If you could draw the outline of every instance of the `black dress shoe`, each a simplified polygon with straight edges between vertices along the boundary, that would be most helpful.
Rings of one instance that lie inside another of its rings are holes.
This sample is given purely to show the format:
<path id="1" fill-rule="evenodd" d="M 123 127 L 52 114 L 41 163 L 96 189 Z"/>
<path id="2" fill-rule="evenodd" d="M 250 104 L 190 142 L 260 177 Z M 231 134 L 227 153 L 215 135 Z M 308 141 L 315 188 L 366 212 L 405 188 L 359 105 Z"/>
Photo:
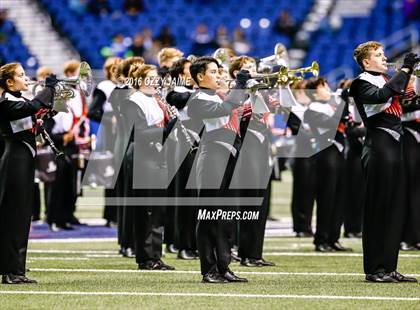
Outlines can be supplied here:
<path id="1" fill-rule="evenodd" d="M 262 258 L 258 260 L 257 259 L 257 263 L 261 265 L 262 266 L 275 266 L 277 265 L 273 262 L 267 261 Z"/>
<path id="2" fill-rule="evenodd" d="M 157 262 L 159 266 L 159 270 L 175 270 L 175 267 L 165 264 L 162 260 L 158 260 Z"/>
<path id="3" fill-rule="evenodd" d="M 362 233 L 360 232 L 356 233 L 351 232 L 347 233 L 344 233 L 344 237 L 347 238 L 362 238 Z"/>
<path id="4" fill-rule="evenodd" d="M 319 244 L 315 246 L 315 251 L 320 252 L 332 252 L 335 250 L 332 248 L 327 244 Z"/>
<path id="5" fill-rule="evenodd" d="M 224 277 L 217 273 L 213 272 L 210 272 L 203 276 L 202 282 L 205 283 L 228 283 L 228 280 L 224 278 Z"/>
<path id="6" fill-rule="evenodd" d="M 313 237 L 313 233 L 308 231 L 303 231 L 299 232 L 296 232 L 296 237 L 299 238 L 304 238 Z"/>
<path id="7" fill-rule="evenodd" d="M 352 248 L 346 247 L 344 247 L 341 243 L 337 241 L 338 242 L 336 242 L 332 244 L 330 244 L 330 246 L 333 250 L 338 251 L 343 251 L 341 252 L 345 251 L 348 252 L 353 251 Z"/>
<path id="8" fill-rule="evenodd" d="M 415 247 L 416 246 L 405 242 L 401 242 L 400 247 L 401 250 L 404 251 L 414 251 L 418 249 Z"/>
<path id="9" fill-rule="evenodd" d="M 35 280 L 27 278 L 25 275 L 20 275 L 18 276 L 24 284 L 36 284 L 39 283 Z"/>
<path id="10" fill-rule="evenodd" d="M 399 282 L 418 282 L 417 278 L 405 276 L 396 271 L 394 271 L 389 274 L 389 276 L 390 276 L 394 279 Z"/>
<path id="11" fill-rule="evenodd" d="M 68 224 L 73 225 L 88 226 L 85 224 L 80 222 L 80 221 L 77 217 L 73 216 L 69 222 L 68 223 Z"/>
<path id="12" fill-rule="evenodd" d="M 371 274 L 367 274 L 365 278 L 367 282 L 385 283 L 397 283 L 399 282 L 388 274 L 380 272 L 381 273 Z"/>
<path id="13" fill-rule="evenodd" d="M 4 275 L 2 275 L 2 284 L 35 284 L 38 282 L 36 281 L 28 278 L 24 275 L 8 274 Z"/>
<path id="14" fill-rule="evenodd" d="M 161 270 L 161 267 L 158 261 L 151 260 L 147 260 L 149 261 L 143 262 L 138 264 L 140 270 Z"/>
<path id="15" fill-rule="evenodd" d="M 174 245 L 175 244 L 167 244 L 166 247 L 166 252 L 169 253 L 177 253 L 178 251 Z"/>
<path id="16" fill-rule="evenodd" d="M 178 259 L 189 260 L 193 260 L 197 258 L 194 252 L 190 250 L 180 250 L 177 255 Z"/>
<path id="17" fill-rule="evenodd" d="M 135 256 L 135 253 L 133 249 L 131 248 L 125 248 L 122 254 L 123 257 L 132 258 L 136 257 Z"/>
<path id="18" fill-rule="evenodd" d="M 232 271 L 228 269 L 223 275 L 224 278 L 229 282 L 247 282 L 249 281 L 245 278 L 242 278 L 235 275 Z"/>
<path id="19" fill-rule="evenodd" d="M 52 223 L 50 226 L 50 230 L 54 232 L 57 232 L 65 230 L 65 231 L 74 230 L 74 229 L 70 224 L 66 223 L 62 224 L 56 223 Z"/>
<path id="20" fill-rule="evenodd" d="M 232 261 L 239 262 L 241 261 L 241 258 L 233 252 L 231 252 L 231 257 Z"/>
<path id="21" fill-rule="evenodd" d="M 261 265 L 256 259 L 248 258 L 243 258 L 240 263 L 242 266 L 251 267 L 262 267 L 262 263 Z"/>

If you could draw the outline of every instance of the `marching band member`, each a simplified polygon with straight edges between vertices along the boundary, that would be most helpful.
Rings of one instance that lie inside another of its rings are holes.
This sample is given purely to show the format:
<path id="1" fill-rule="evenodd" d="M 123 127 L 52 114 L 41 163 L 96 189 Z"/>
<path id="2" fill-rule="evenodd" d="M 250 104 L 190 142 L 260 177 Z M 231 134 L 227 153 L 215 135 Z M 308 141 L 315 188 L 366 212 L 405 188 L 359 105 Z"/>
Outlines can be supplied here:
<path id="1" fill-rule="evenodd" d="M 129 57 L 120 62 L 117 67 L 116 72 L 118 83 L 111 94 L 109 100 L 113 110 L 116 120 L 117 130 L 114 151 L 114 162 L 119 173 L 117 177 L 115 188 L 115 193 L 117 197 L 125 197 L 128 192 L 126 176 L 125 149 L 129 139 L 129 134 L 125 126 L 127 122 L 122 111 L 123 107 L 127 103 L 129 95 L 134 91 L 128 82 L 128 76 L 130 69 L 133 65 L 143 65 L 145 60 L 141 57 Z M 118 230 L 118 243 L 120 246 L 120 254 L 125 257 L 135 257 L 134 240 L 133 207 L 125 205 L 122 199 L 117 210 Z M 117 165 L 121 165 L 119 170 Z"/>
<path id="2" fill-rule="evenodd" d="M 341 226 L 343 219 L 343 196 L 344 186 L 343 182 L 344 160 L 344 123 L 341 122 L 343 111 L 343 105 L 335 105 L 331 103 L 331 94 L 330 89 L 325 79 L 321 77 L 313 78 L 309 79 L 306 85 L 309 97 L 312 101 L 304 114 L 304 121 L 308 123 L 316 139 L 318 149 L 320 150 L 316 155 L 316 191 L 317 213 L 316 233 L 314 238 L 315 250 L 320 252 L 341 251 L 351 251 L 351 249 L 343 246 L 339 242 Z"/>
<path id="3" fill-rule="evenodd" d="M 88 118 L 97 122 L 100 123 L 100 127 L 99 142 L 103 151 L 113 151 L 114 147 L 116 132 L 116 120 L 111 103 L 109 101 L 112 92 L 118 83 L 116 73 L 117 65 L 121 62 L 121 58 L 115 57 L 110 57 L 105 61 L 103 68 L 105 76 L 105 80 L 101 81 L 97 86 L 93 93 L 93 97 L 91 105 L 89 107 Z M 105 226 L 109 226 L 113 223 L 117 223 L 117 207 L 107 205 L 107 197 L 115 197 L 115 189 L 105 189 L 105 197 L 104 218 L 107 222 Z"/>
<path id="4" fill-rule="evenodd" d="M 351 93 L 355 101 L 359 113 L 367 130 L 363 151 L 362 161 L 366 180 L 366 196 L 364 212 L 363 235 L 363 247 L 364 269 L 366 276 L 366 281 L 395 283 L 396 282 L 417 282 L 416 278 L 406 277 L 396 271 L 399 250 L 407 206 L 404 202 L 404 184 L 401 139 L 403 132 L 401 121 L 402 110 L 398 100 L 398 95 L 404 94 L 408 82 L 414 66 L 418 60 L 415 54 L 410 53 L 405 56 L 402 68 L 391 78 L 384 75 L 387 69 L 383 46 L 380 42 L 369 41 L 358 46 L 353 53 L 354 59 L 363 71 L 353 82 L 351 86 Z"/>
<path id="5" fill-rule="evenodd" d="M 134 126 L 134 139 L 131 143 L 126 154 L 128 163 L 127 170 L 129 185 L 129 197 L 143 198 L 147 201 L 148 197 L 157 197 L 162 196 L 162 190 L 158 190 L 153 186 L 163 184 L 167 179 L 167 172 L 164 144 L 177 118 L 170 120 L 167 108 L 160 98 L 156 97 L 157 85 L 156 80 L 158 76 L 157 68 L 152 65 L 143 65 L 141 66 L 134 66 L 130 69 L 129 76 L 137 81 L 134 85 L 136 91 L 130 95 L 128 102 L 122 106 L 124 116 L 128 121 L 127 126 Z M 146 203 L 134 206 L 134 221 L 135 239 L 136 261 L 140 269 L 153 270 L 173 270 L 174 268 L 161 261 L 163 236 L 162 207 Z M 140 189 L 135 189 L 140 184 L 135 184 L 133 177 L 133 168 L 137 169 L 135 175 L 141 175 Z M 134 159 L 134 153 L 139 160 Z"/>
<path id="6" fill-rule="evenodd" d="M 160 83 L 162 87 L 161 88 L 164 92 L 166 91 L 165 86 L 165 82 L 170 76 L 170 70 L 174 63 L 180 59 L 183 55 L 183 52 L 178 49 L 171 47 L 167 47 L 160 50 L 157 56 L 158 60 L 159 67 L 158 71 L 159 75 L 162 79 Z M 177 251 L 174 245 L 175 239 L 175 233 L 176 229 L 175 224 L 175 208 L 172 206 L 168 206 L 165 208 L 164 217 L 165 222 L 164 225 L 164 242 L 166 245 L 166 251 L 169 253 L 176 253 Z M 168 169 L 168 173 L 172 175 L 174 172 L 173 170 L 175 166 L 174 157 L 170 156 L 167 161 Z M 175 147 L 176 142 L 172 140 L 168 140 L 167 151 L 172 154 L 175 150 L 176 146 Z M 174 194 L 174 183 L 172 182 L 168 190 L 169 194 L 172 195 Z M 162 93 L 163 98 L 165 98 L 166 94 Z"/>
<path id="7" fill-rule="evenodd" d="M 65 156 L 57 159 L 57 166 L 56 177 L 54 181 L 46 185 L 46 191 L 48 208 L 47 209 L 47 221 L 52 231 L 67 230 L 73 230 L 72 224 L 81 224 L 74 215 L 76 202 L 78 194 L 78 169 L 82 168 L 78 166 L 79 160 L 78 156 L 82 146 L 85 145 L 89 131 L 87 119 L 87 106 L 83 94 L 77 88 L 73 88 L 75 97 L 65 101 L 69 112 L 60 112 L 52 118 L 46 121 L 45 128 L 58 148 L 63 150 Z M 75 77 L 79 75 L 80 61 L 73 60 L 66 63 L 64 67 L 64 73 L 67 78 Z"/>
<path id="8" fill-rule="evenodd" d="M 4 90 L 0 103 L 0 132 L 5 142 L 5 150 L 0 162 L 0 262 L 0 272 L 3 284 L 17 284 L 36 283 L 36 281 L 29 279 L 25 276 L 27 247 L 32 211 L 33 184 L 34 180 L 36 147 L 35 141 L 34 116 L 41 109 L 50 109 L 54 94 L 54 88 L 57 82 L 56 77 L 47 77 L 44 88 L 34 99 L 30 101 L 21 96 L 21 93 L 28 90 L 28 80 L 22 67 L 19 63 L 10 63 L 0 67 L 0 87 Z M 20 193 L 15 195 L 18 188 Z"/>
<path id="9" fill-rule="evenodd" d="M 239 72 L 236 78 L 236 86 L 224 101 L 216 92 L 219 87 L 218 83 L 219 75 L 219 65 L 216 59 L 211 57 L 200 57 L 190 67 L 191 76 L 200 88 L 193 95 L 188 105 L 188 114 L 192 119 L 201 121 L 204 130 L 198 153 L 196 175 L 197 185 L 199 193 L 199 201 L 205 197 L 211 197 L 215 195 L 222 198 L 226 197 L 240 145 L 238 120 L 232 114 L 232 110 L 242 104 L 247 96 L 244 90 L 247 81 L 250 77 L 249 73 L 245 71 Z M 203 283 L 247 282 L 247 279 L 237 277 L 229 268 L 231 257 L 231 245 L 228 239 L 232 234 L 232 223 L 227 220 L 219 219 L 213 220 L 199 219 L 197 227 L 197 242 L 203 279 Z M 205 208 L 201 205 L 199 210 L 214 211 L 221 208 L 225 210 L 230 210 L 225 206 L 209 206 Z"/>
<path id="10" fill-rule="evenodd" d="M 293 106 L 288 118 L 287 125 L 291 130 L 293 135 L 297 137 L 295 141 L 296 146 L 294 160 L 292 166 L 293 182 L 291 208 L 293 221 L 293 229 L 296 233 L 296 237 L 313 237 L 312 226 L 312 216 L 315 199 L 316 186 L 315 171 L 315 163 L 314 156 L 311 156 L 314 152 L 312 145 L 313 134 L 308 124 L 304 122 L 304 114 L 310 103 L 310 99 L 305 93 L 306 81 L 296 81 L 291 87 L 295 98 L 298 104 Z"/>
<path id="11" fill-rule="evenodd" d="M 168 93 L 166 99 L 169 104 L 176 107 L 179 113 L 179 117 L 186 129 L 186 133 L 182 135 L 181 128 L 177 128 L 177 143 L 175 147 L 175 167 L 179 167 L 174 179 L 174 193 L 175 197 L 197 197 L 196 189 L 187 189 L 187 183 L 190 175 L 195 173 L 194 161 L 196 154 L 196 146 L 199 143 L 200 137 L 201 124 L 190 118 L 187 113 L 188 109 L 187 104 L 195 90 L 193 88 L 194 82 L 191 77 L 190 70 L 191 62 L 184 57 L 175 62 L 170 70 L 170 74 L 173 81 L 177 84 L 172 91 Z M 176 205 L 175 210 L 175 246 L 178 250 L 178 258 L 187 260 L 197 258 L 196 233 L 197 211 L 195 206 Z M 187 134 L 191 140 L 187 141 Z"/>
<path id="12" fill-rule="evenodd" d="M 163 78 L 167 76 L 169 74 L 169 70 L 173 65 L 176 61 L 177 61 L 183 56 L 183 52 L 175 48 L 171 47 L 167 47 L 160 50 L 157 57 L 158 57 L 158 61 L 159 67 L 158 71 L 159 75 Z"/>
<path id="13" fill-rule="evenodd" d="M 240 188 L 240 197 L 251 193 L 256 197 L 264 197 L 267 195 L 266 190 L 268 180 L 271 173 L 271 168 L 269 164 L 269 138 L 270 130 L 267 122 L 269 110 L 265 103 L 259 103 L 265 105 L 263 110 L 255 104 L 247 100 L 241 108 L 240 115 L 241 119 L 240 124 L 240 137 L 242 144 L 241 151 L 236 171 L 238 171 L 238 185 Z M 240 210 L 245 211 L 259 211 L 259 215 L 258 220 L 249 221 L 241 220 L 239 222 L 238 255 L 241 259 L 241 265 L 249 267 L 270 266 L 274 266 L 274 263 L 266 261 L 262 258 L 263 251 L 264 235 L 268 212 L 268 204 L 253 206 L 240 206 Z M 257 73 L 255 60 L 247 56 L 242 56 L 233 60 L 230 66 L 229 71 L 231 78 L 236 78 L 237 74 L 242 70 L 248 70 L 252 76 Z"/>
<path id="14" fill-rule="evenodd" d="M 353 100 L 349 95 L 352 80 L 344 80 L 339 83 L 337 92 L 341 91 L 341 97 L 345 103 L 344 114 L 346 114 L 345 119 L 345 133 L 347 142 L 347 146 L 345 162 L 345 184 L 346 191 L 344 223 L 344 236 L 348 238 L 361 238 L 362 234 L 362 223 L 363 205 L 365 197 L 365 185 L 361 162 L 364 137 L 366 133 L 366 129 L 363 125 L 355 107 Z"/>
<path id="15" fill-rule="evenodd" d="M 401 250 L 420 250 L 420 190 L 419 192 L 420 184 L 419 174 L 420 172 L 420 89 L 415 90 L 416 82 L 419 87 L 420 83 L 417 77 L 412 76 L 412 81 L 410 82 L 405 95 L 401 100 L 403 114 L 402 115 L 402 123 L 404 131 L 403 140 L 403 151 L 405 168 L 406 188 L 406 201 L 408 208 L 404 228 L 403 238 L 401 244 Z"/>

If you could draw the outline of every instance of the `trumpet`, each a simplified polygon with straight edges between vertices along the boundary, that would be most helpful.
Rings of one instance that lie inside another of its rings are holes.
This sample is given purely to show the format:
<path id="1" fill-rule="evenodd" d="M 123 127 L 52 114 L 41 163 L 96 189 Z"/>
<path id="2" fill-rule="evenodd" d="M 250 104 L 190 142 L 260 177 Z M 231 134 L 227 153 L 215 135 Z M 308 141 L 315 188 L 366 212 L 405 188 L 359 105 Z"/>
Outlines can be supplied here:
<path id="1" fill-rule="evenodd" d="M 57 84 L 55 87 L 54 100 L 65 101 L 75 97 L 75 92 L 74 87 L 79 86 L 80 89 L 85 96 L 88 97 L 92 94 L 93 84 L 92 71 L 90 65 L 86 62 L 81 62 L 79 69 L 79 76 L 75 78 L 71 78 L 59 79 Z M 45 87 L 45 81 L 33 81 L 28 84 L 33 85 L 32 93 L 35 97 L 38 87 Z"/>
<path id="2" fill-rule="evenodd" d="M 274 48 L 274 54 L 270 56 L 265 57 L 261 59 L 258 65 L 259 72 L 264 73 L 271 73 L 273 69 L 274 66 L 279 65 L 283 66 L 287 66 L 288 62 L 288 58 L 287 51 L 286 47 L 281 43 L 277 43 Z"/>
<path id="3" fill-rule="evenodd" d="M 256 80 L 262 80 L 267 86 L 271 85 L 271 81 L 276 78 L 276 85 L 287 85 L 296 81 L 304 80 L 305 73 L 312 73 L 313 76 L 318 77 L 320 69 L 319 64 L 314 60 L 310 66 L 301 68 L 293 69 L 289 69 L 286 67 L 281 67 L 279 71 L 274 73 L 264 74 L 258 74 L 252 78 Z"/>
<path id="4" fill-rule="evenodd" d="M 396 61 L 398 62 L 394 62 L 386 63 L 388 70 L 393 70 L 395 71 L 401 69 L 402 65 L 403 67 L 403 62 L 401 61 Z M 418 60 L 412 74 L 418 77 L 420 77 L 420 58 L 418 58 Z"/>

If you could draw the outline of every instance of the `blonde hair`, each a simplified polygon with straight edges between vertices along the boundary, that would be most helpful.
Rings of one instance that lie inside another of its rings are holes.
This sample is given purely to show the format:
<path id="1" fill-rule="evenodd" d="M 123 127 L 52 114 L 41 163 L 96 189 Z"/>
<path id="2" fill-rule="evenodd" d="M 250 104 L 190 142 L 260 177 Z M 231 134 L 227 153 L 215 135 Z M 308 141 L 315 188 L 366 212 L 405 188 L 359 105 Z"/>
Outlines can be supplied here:
<path id="1" fill-rule="evenodd" d="M 124 77 L 128 77 L 131 66 L 135 64 L 138 65 L 143 65 L 144 63 L 144 59 L 143 57 L 135 56 L 133 57 L 129 57 L 121 61 L 117 66 L 117 70 L 116 74 L 118 78 Z"/>
<path id="2" fill-rule="evenodd" d="M 71 61 L 67 61 L 64 65 L 63 73 L 67 76 L 71 75 L 71 74 L 76 72 L 80 66 L 80 61 L 76 60 L 69 60 Z"/>
<path id="3" fill-rule="evenodd" d="M 235 58 L 230 65 L 229 70 L 229 74 L 231 78 L 235 78 L 234 73 L 234 71 L 240 71 L 243 66 L 248 62 L 252 62 L 252 63 L 256 64 L 254 58 L 247 56 L 241 56 L 236 58 Z"/>
<path id="4" fill-rule="evenodd" d="M 372 50 L 374 51 L 381 47 L 383 48 L 383 46 L 380 42 L 374 41 L 368 41 L 357 46 L 353 53 L 353 57 L 354 59 L 361 68 L 364 69 L 363 61 L 364 59 L 368 59 L 370 57 L 370 53 Z"/>
<path id="5" fill-rule="evenodd" d="M 108 80 L 110 80 L 113 79 L 111 78 L 116 76 L 117 67 L 120 62 L 121 64 L 122 59 L 119 57 L 111 57 L 107 58 L 103 66 L 103 69 L 105 77 Z"/>
<path id="6" fill-rule="evenodd" d="M 8 63 L 10 64 L 6 64 L 0 67 L 0 88 L 2 88 L 4 90 L 8 90 L 7 82 L 10 78 L 10 80 L 14 80 L 14 78 L 17 68 L 21 67 L 21 64 L 19 63 Z"/>
<path id="7" fill-rule="evenodd" d="M 49 67 L 43 66 L 36 71 L 37 79 L 40 80 L 45 80 L 46 77 L 52 74 L 53 74 L 53 70 Z"/>
<path id="8" fill-rule="evenodd" d="M 157 56 L 159 65 L 175 57 L 182 57 L 184 53 L 177 49 L 172 47 L 167 47 L 169 48 L 164 48 L 160 50 Z"/>
<path id="9" fill-rule="evenodd" d="M 133 64 L 130 68 L 128 75 L 129 80 L 134 82 L 130 83 L 132 84 L 134 88 L 139 89 L 142 84 L 142 82 L 146 77 L 149 72 L 153 70 L 157 70 L 157 67 L 153 65 L 145 64 L 141 65 L 135 64 Z"/>

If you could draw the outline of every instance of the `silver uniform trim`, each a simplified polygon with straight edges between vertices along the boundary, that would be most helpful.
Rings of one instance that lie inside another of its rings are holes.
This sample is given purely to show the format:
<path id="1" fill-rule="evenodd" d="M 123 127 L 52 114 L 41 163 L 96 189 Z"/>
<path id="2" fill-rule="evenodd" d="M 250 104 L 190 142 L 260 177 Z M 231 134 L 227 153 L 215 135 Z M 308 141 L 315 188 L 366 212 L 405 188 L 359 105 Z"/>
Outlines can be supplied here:
<path id="1" fill-rule="evenodd" d="M 377 128 L 382 130 L 386 132 L 392 136 L 396 141 L 400 142 L 401 135 L 397 132 L 388 128 L 381 127 L 377 127 Z"/>
<path id="2" fill-rule="evenodd" d="M 215 141 L 214 143 L 221 145 L 227 149 L 235 158 L 237 154 L 237 151 L 233 146 L 228 143 L 220 141 Z"/>
<path id="3" fill-rule="evenodd" d="M 381 104 L 363 104 L 366 115 L 369 117 L 379 113 L 391 106 L 392 100 L 392 96 L 388 101 L 388 102 Z M 381 88 L 386 84 L 386 80 L 385 79 L 382 75 L 376 76 L 366 72 L 361 73 L 358 78 L 362 80 L 366 81 L 379 88 Z"/>
<path id="4" fill-rule="evenodd" d="M 262 144 L 264 142 L 265 138 L 265 136 L 261 133 L 257 131 L 252 129 L 248 129 L 248 131 L 252 133 L 259 141 Z"/>
<path id="5" fill-rule="evenodd" d="M 418 142 L 416 143 L 420 143 L 420 133 L 410 128 L 405 128 L 415 139 Z"/>
<path id="6" fill-rule="evenodd" d="M 116 84 L 113 82 L 109 80 L 103 80 L 105 81 L 101 81 L 96 87 L 104 93 L 106 97 L 106 101 L 103 106 L 103 109 L 104 113 L 113 111 L 112 106 L 109 101 L 108 101 L 112 92 L 116 87 Z"/>

